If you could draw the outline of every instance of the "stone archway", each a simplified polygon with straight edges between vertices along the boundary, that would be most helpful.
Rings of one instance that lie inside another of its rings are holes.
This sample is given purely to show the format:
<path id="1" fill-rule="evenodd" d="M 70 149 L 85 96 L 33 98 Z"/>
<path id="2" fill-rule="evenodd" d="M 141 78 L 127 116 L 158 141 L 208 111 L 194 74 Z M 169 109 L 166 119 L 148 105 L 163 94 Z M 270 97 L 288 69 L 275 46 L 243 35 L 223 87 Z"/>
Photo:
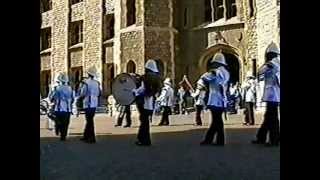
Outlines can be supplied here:
<path id="1" fill-rule="evenodd" d="M 134 61 L 130 60 L 127 64 L 127 67 L 126 72 L 129 73 L 136 73 L 136 65 Z"/>
<path id="2" fill-rule="evenodd" d="M 228 70 L 230 73 L 230 80 L 229 82 L 233 84 L 237 82 L 242 82 L 242 61 L 241 61 L 238 49 L 235 48 L 229 45 L 223 44 L 217 44 L 217 45 L 207 48 L 201 57 L 199 61 L 199 65 L 200 73 L 202 74 L 206 72 L 207 70 L 208 64 L 213 57 L 217 52 L 221 52 L 225 56 L 227 64 L 228 64 Z"/>

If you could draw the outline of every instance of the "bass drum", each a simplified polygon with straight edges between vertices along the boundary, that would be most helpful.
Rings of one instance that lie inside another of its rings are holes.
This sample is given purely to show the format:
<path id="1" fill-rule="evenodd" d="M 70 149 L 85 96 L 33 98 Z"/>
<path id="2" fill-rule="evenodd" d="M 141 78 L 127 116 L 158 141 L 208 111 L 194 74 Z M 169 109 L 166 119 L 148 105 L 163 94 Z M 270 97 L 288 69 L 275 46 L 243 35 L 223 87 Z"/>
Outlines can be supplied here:
<path id="1" fill-rule="evenodd" d="M 112 84 L 112 94 L 117 103 L 121 105 L 130 105 L 134 102 L 136 98 L 132 91 L 132 90 L 137 88 L 140 84 L 140 76 L 136 74 L 120 73 L 122 74 L 117 75 L 113 81 Z"/>

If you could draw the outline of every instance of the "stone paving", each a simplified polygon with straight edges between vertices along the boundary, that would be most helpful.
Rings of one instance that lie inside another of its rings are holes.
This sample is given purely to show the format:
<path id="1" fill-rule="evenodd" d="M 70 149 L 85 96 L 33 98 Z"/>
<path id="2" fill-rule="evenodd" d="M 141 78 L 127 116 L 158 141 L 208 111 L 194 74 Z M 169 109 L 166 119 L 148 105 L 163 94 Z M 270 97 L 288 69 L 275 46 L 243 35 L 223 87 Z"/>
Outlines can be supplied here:
<path id="1" fill-rule="evenodd" d="M 45 117 L 40 117 L 40 176 L 41 180 L 151 180 L 248 180 L 273 180 L 280 179 L 280 147 L 267 148 L 263 146 L 252 145 L 248 142 L 255 137 L 256 131 L 260 124 L 262 115 L 258 113 L 256 116 L 257 120 L 257 125 L 252 127 L 242 126 L 242 115 L 229 115 L 229 119 L 225 121 L 226 137 L 226 145 L 223 147 L 205 147 L 199 146 L 199 142 L 201 141 L 208 126 L 209 114 L 205 112 L 204 119 L 204 126 L 193 126 L 194 113 L 187 115 L 176 115 L 170 116 L 171 120 L 171 126 L 157 126 L 160 117 L 155 116 L 151 127 L 152 137 L 152 147 L 138 147 L 134 145 L 139 124 L 135 115 L 133 118 L 133 127 L 130 128 L 114 127 L 114 118 L 104 114 L 97 114 L 95 120 L 97 139 L 97 144 L 87 144 L 78 140 L 82 134 L 84 123 L 84 118 L 82 114 L 77 118 L 72 116 L 72 122 L 70 126 L 69 136 L 66 142 L 61 142 L 54 136 L 53 132 L 46 130 L 46 124 Z"/>

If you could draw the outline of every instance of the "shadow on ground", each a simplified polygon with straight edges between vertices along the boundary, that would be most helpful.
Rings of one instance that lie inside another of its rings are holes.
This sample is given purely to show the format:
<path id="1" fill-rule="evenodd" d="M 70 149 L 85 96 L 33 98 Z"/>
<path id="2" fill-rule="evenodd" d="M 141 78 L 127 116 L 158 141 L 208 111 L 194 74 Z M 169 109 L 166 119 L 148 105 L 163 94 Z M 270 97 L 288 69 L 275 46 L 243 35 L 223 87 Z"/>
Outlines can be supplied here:
<path id="1" fill-rule="evenodd" d="M 78 136 L 71 137 L 65 142 L 58 141 L 58 138 L 50 137 L 40 138 L 40 147 L 41 151 L 40 160 L 40 176 L 42 180 L 141 180 L 250 180 L 273 180 L 280 179 L 280 148 L 268 148 L 261 146 L 251 145 L 249 142 L 255 135 L 257 128 L 226 129 L 226 139 L 227 145 L 223 147 L 205 146 L 198 146 L 207 128 L 200 128 L 191 130 L 176 132 L 164 132 L 152 134 L 152 141 L 153 145 L 150 147 L 138 147 L 133 144 L 137 136 L 133 134 L 118 135 L 104 134 L 97 135 L 97 144 L 87 144 L 80 141 Z"/>

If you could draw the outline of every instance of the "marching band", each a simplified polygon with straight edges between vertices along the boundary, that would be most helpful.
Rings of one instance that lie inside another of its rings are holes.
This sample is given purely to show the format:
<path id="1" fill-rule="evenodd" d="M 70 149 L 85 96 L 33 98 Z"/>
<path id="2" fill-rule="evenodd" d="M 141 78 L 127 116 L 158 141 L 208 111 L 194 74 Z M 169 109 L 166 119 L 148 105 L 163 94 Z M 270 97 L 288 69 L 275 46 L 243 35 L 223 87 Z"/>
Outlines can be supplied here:
<path id="1" fill-rule="evenodd" d="M 121 126 L 123 119 L 126 113 L 127 124 L 124 127 L 131 127 L 131 112 L 130 105 L 135 103 L 139 114 L 140 126 L 138 132 L 136 145 L 141 146 L 151 146 L 150 127 L 150 122 L 156 105 L 160 105 L 162 109 L 162 117 L 159 126 L 170 125 L 169 117 L 175 104 L 175 93 L 171 79 L 167 78 L 161 83 L 160 73 L 155 60 L 149 59 L 145 64 L 145 74 L 141 76 L 134 74 L 129 74 L 120 77 L 120 75 L 114 79 L 118 81 L 117 88 L 117 93 L 113 93 L 113 97 L 120 106 L 121 109 L 116 126 Z M 195 126 L 202 126 L 201 113 L 207 108 L 211 113 L 211 124 L 203 140 L 199 145 L 212 145 L 225 146 L 225 140 L 223 114 L 227 111 L 230 74 L 228 70 L 228 65 L 222 52 L 217 52 L 208 65 L 208 71 L 198 79 L 195 90 L 185 75 L 179 84 L 180 88 L 178 91 L 179 98 L 179 110 L 180 114 L 185 111 L 186 95 L 189 91 L 191 99 L 193 97 L 196 110 L 195 117 Z M 266 110 L 263 123 L 257 133 L 256 140 L 252 141 L 253 144 L 265 144 L 269 146 L 278 146 L 280 142 L 280 132 L 278 112 L 280 101 L 280 49 L 272 42 L 266 50 L 266 61 L 259 70 L 257 80 L 264 81 L 264 88 L 262 101 L 266 103 Z M 65 142 L 72 111 L 72 105 L 75 98 L 72 89 L 68 84 L 69 81 L 67 73 L 59 73 L 56 79 L 56 83 L 49 94 L 50 101 L 54 104 L 52 110 L 53 114 L 51 118 L 54 122 L 56 135 L 60 135 L 60 140 Z M 99 81 L 97 79 L 97 71 L 95 67 L 90 67 L 87 72 L 88 78 L 84 80 L 78 94 L 77 103 L 81 105 L 85 112 L 86 123 L 82 139 L 81 140 L 88 143 L 96 143 L 94 128 L 94 118 L 99 98 L 101 94 L 101 89 Z M 245 118 L 244 125 L 255 125 L 254 108 L 256 101 L 256 85 L 255 76 L 249 75 L 243 88 L 243 92 L 237 94 L 242 96 L 245 103 Z M 133 100 L 125 99 L 130 103 L 122 103 L 125 96 Z M 268 132 L 270 142 L 266 142 Z M 213 143 L 215 136 L 216 138 L 215 143 Z"/>

